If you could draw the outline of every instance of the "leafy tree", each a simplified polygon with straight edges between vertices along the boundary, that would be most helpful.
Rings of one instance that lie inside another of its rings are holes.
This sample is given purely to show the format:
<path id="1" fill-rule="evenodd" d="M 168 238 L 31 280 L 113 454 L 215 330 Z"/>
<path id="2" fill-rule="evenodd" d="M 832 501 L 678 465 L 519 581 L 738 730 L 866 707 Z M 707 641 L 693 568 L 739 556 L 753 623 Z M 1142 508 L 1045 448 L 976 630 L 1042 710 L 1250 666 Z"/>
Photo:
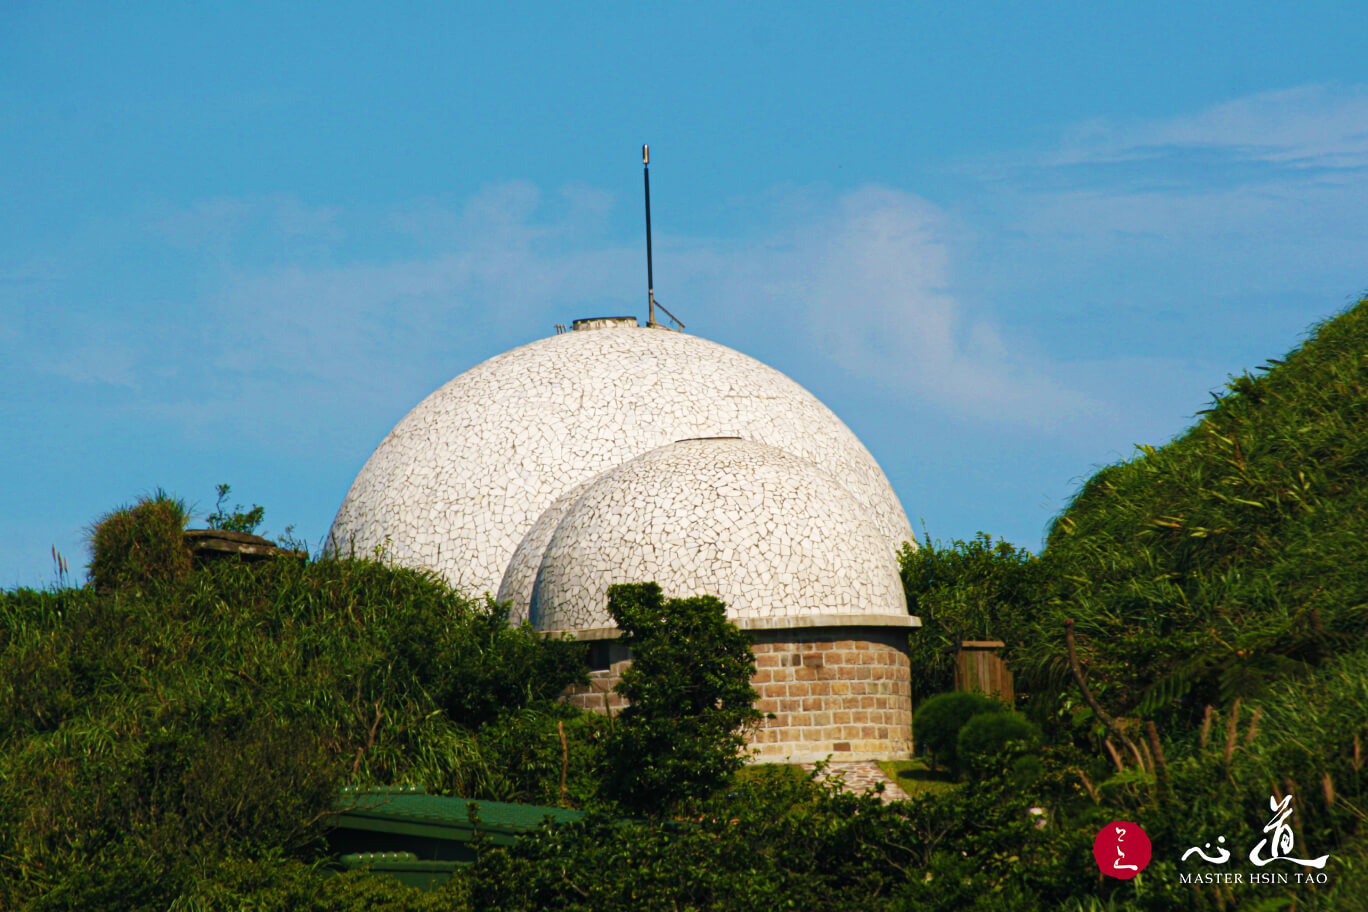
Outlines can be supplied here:
<path id="1" fill-rule="evenodd" d="M 220 484 L 216 486 L 217 499 L 215 512 L 207 517 L 208 526 L 212 529 L 253 534 L 264 519 L 264 507 L 254 504 L 251 509 L 244 512 L 241 504 L 234 505 L 232 514 L 225 511 L 225 503 L 231 491 L 230 484 Z"/>
<path id="2" fill-rule="evenodd" d="M 1364 596 L 1368 586 L 1368 376 L 1368 302 L 1366 297 L 1345 313 L 1319 326 L 1299 349 L 1230 381 L 1191 429 L 1161 447 L 1138 445 L 1133 458 L 1101 470 L 1086 483 L 1050 531 L 1042 560 L 1051 566 L 1049 591 L 1032 612 L 1012 669 L 1026 690 L 1038 692 L 1060 671 L 1060 637 L 1066 619 L 1075 620 L 1079 658 L 1099 699 L 1111 714 L 1153 718 L 1160 726 L 1197 724 L 1207 707 L 1267 696 L 1280 683 L 1306 674 L 1368 633 Z"/>
<path id="3" fill-rule="evenodd" d="M 319 864 L 328 858 L 320 839 L 339 786 L 418 782 L 436 793 L 547 804 L 589 798 L 595 720 L 555 699 L 567 682 L 582 676 L 581 645 L 508 626 L 503 607 L 464 598 L 431 573 L 357 560 L 214 562 L 168 582 L 127 588 L 0 592 L 0 910 L 101 910 L 188 908 L 419 908 L 418 902 L 365 901 L 369 894 L 406 898 L 355 876 L 328 887 Z"/>
<path id="4" fill-rule="evenodd" d="M 744 763 L 744 728 L 762 718 L 752 705 L 756 695 L 749 682 L 756 668 L 748 636 L 726 620 L 725 604 L 712 596 L 665 600 L 657 583 L 612 585 L 609 590 L 609 610 L 634 658 L 615 689 L 631 703 L 618 717 L 604 748 L 603 786 L 608 799 L 636 812 L 665 812 L 687 802 L 700 800 L 727 782 Z"/>
<path id="5" fill-rule="evenodd" d="M 1009 659 L 1024 620 L 1032 614 L 1034 604 L 1041 598 L 1046 571 L 1041 561 L 1025 550 L 980 532 L 970 542 L 933 543 L 928 537 L 918 550 L 906 545 L 898 557 L 909 611 L 921 618 L 922 626 L 910 639 L 913 695 L 926 696 L 950 690 L 954 685 L 954 654 L 962 640 L 997 639 L 1007 641 Z"/>

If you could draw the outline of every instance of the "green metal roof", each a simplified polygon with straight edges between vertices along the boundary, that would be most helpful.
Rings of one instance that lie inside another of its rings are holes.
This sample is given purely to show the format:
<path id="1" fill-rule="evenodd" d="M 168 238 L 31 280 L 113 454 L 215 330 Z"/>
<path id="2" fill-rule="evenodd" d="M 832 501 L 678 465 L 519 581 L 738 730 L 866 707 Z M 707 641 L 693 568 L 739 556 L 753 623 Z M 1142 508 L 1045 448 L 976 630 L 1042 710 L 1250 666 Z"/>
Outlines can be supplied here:
<path id="1" fill-rule="evenodd" d="M 429 795 L 419 785 L 369 788 L 346 787 L 337 798 L 328 839 L 342 869 L 368 868 L 374 872 L 395 876 L 400 882 L 429 891 L 449 879 L 457 866 L 475 861 L 475 849 L 470 845 L 476 833 L 493 845 L 508 846 L 521 834 L 540 826 L 544 821 L 569 822 L 585 816 L 583 811 Z"/>
<path id="2" fill-rule="evenodd" d="M 338 861 L 344 870 L 368 869 L 375 873 L 383 873 L 394 877 L 404 884 L 426 891 L 435 889 L 450 878 L 459 862 L 422 860 L 410 852 L 369 852 L 345 854 Z"/>
<path id="3" fill-rule="evenodd" d="M 418 786 L 363 789 L 345 788 L 334 806 L 337 814 L 333 824 L 339 828 L 468 842 L 477 830 L 497 845 L 509 845 L 519 835 L 540 825 L 545 821 L 568 822 L 582 818 L 585 812 L 567 809 L 428 795 Z"/>

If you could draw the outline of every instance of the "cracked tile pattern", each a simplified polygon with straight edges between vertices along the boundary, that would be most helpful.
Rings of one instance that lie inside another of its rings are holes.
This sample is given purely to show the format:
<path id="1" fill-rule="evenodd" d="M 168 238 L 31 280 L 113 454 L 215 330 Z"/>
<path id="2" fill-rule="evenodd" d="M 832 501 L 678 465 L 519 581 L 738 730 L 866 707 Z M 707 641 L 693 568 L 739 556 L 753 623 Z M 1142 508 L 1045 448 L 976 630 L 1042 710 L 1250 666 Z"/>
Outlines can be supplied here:
<path id="1" fill-rule="evenodd" d="M 497 594 L 498 600 L 511 602 L 509 622 L 516 625 L 529 618 L 530 602 L 543 556 L 559 523 L 585 490 L 603 475 L 601 474 L 570 489 L 545 510 L 524 537 L 510 560 Z"/>
<path id="2" fill-rule="evenodd" d="M 668 596 L 715 595 L 727 603 L 729 618 L 781 618 L 811 615 L 906 615 L 905 597 L 895 557 L 869 510 L 835 479 L 811 461 L 772 446 L 741 439 L 684 440 L 653 450 L 603 474 L 579 494 L 557 523 L 541 558 L 531 598 L 530 619 L 539 630 L 554 631 L 614 626 L 606 610 L 607 589 L 612 583 L 655 580 Z"/>
<path id="3" fill-rule="evenodd" d="M 784 375 L 743 354 L 701 338 L 657 328 L 639 328 L 608 319 L 591 328 L 556 335 L 499 355 L 461 374 L 418 404 L 383 440 L 357 476 L 332 525 L 331 547 L 340 553 L 370 554 L 378 549 L 397 565 L 430 568 L 470 595 L 497 592 L 517 548 L 546 510 L 569 490 L 637 456 L 683 438 L 737 435 L 784 450 L 818 465 L 840 481 L 871 518 L 889 555 L 913 536 L 904 511 L 875 460 L 844 424 L 812 395 Z"/>

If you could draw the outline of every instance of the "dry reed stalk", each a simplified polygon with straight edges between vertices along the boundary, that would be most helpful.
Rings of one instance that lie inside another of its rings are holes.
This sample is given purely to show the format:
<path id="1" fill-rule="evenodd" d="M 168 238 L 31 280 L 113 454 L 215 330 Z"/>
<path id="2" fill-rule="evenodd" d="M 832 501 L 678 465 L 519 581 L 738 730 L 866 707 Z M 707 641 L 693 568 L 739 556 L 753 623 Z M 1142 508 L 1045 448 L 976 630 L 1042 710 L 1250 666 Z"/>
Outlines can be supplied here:
<path id="1" fill-rule="evenodd" d="M 1232 708 L 1227 727 L 1227 737 L 1224 755 L 1225 762 L 1229 763 L 1233 755 L 1237 737 L 1237 727 L 1241 704 L 1241 698 L 1236 698 Z"/>
<path id="2" fill-rule="evenodd" d="M 1158 771 L 1163 781 L 1167 784 L 1169 777 L 1166 762 L 1156 725 L 1153 721 L 1146 721 L 1145 726 L 1148 739 Z"/>
<path id="3" fill-rule="evenodd" d="M 1257 729 L 1259 721 L 1261 717 L 1262 707 L 1256 706 L 1251 719 L 1250 724 L 1245 737 L 1245 744 L 1249 745 L 1257 734 Z"/>
<path id="4" fill-rule="evenodd" d="M 1292 796 L 1292 805 L 1294 812 L 1292 821 L 1298 844 L 1304 844 L 1305 840 L 1300 818 L 1304 815 L 1304 805 L 1296 791 L 1294 782 L 1289 778 L 1284 778 L 1288 790 L 1288 794 Z"/>
<path id="5" fill-rule="evenodd" d="M 567 788 L 568 758 L 568 743 L 563 720 L 558 720 L 557 725 L 562 751 L 562 763 L 559 794 L 562 805 L 566 804 Z"/>
<path id="6" fill-rule="evenodd" d="M 1078 659 L 1075 644 L 1074 621 L 1071 617 L 1065 621 L 1065 636 L 1069 665 L 1076 682 L 1079 686 L 1088 705 L 1114 736 L 1124 744 L 1135 757 L 1141 768 L 1145 768 L 1144 760 L 1136 746 L 1124 733 L 1115 719 L 1102 708 L 1087 685 Z"/>
<path id="7" fill-rule="evenodd" d="M 1100 797 L 1094 785 L 1086 774 L 1081 770 L 1077 770 L 1078 774 L 1081 781 L 1094 803 L 1096 804 L 1100 803 Z"/>
<path id="8" fill-rule="evenodd" d="M 1199 742 L 1200 748 L 1205 749 L 1207 745 L 1213 718 L 1214 710 L 1211 704 L 1207 704 L 1205 708 L 1204 715 Z"/>

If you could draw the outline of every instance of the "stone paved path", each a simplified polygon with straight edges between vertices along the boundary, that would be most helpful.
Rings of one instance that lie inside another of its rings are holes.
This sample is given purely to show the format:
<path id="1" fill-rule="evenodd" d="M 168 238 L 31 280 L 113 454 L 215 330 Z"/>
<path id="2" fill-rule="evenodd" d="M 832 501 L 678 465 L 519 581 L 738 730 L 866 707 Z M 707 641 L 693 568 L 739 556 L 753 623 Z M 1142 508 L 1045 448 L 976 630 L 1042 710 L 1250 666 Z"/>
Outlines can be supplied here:
<path id="1" fill-rule="evenodd" d="M 853 762 L 832 762 L 826 766 L 826 776 L 843 774 L 846 791 L 863 792 L 875 787 L 877 783 L 884 783 L 884 790 L 881 796 L 883 803 L 907 799 L 908 795 L 898 784 L 886 776 L 874 761 L 857 761 Z M 805 770 L 810 771 L 816 767 L 814 763 L 801 764 Z"/>

